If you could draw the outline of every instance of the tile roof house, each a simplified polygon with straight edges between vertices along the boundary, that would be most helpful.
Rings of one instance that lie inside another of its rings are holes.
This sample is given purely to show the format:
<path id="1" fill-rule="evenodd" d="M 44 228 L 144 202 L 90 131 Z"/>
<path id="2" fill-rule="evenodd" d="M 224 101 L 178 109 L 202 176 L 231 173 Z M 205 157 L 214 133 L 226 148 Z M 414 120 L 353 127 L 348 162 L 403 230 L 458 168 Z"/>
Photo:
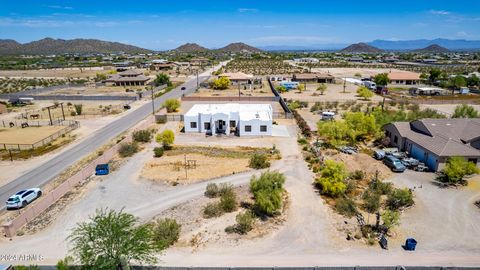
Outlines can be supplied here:
<path id="1" fill-rule="evenodd" d="M 292 81 L 296 81 L 302 83 L 334 83 L 335 79 L 332 75 L 328 74 L 318 73 L 301 73 L 299 74 L 293 74 L 292 79 Z"/>
<path id="2" fill-rule="evenodd" d="M 394 71 L 387 74 L 390 81 L 391 84 L 416 85 L 421 81 L 420 74 L 418 73 L 407 71 Z"/>
<path id="3" fill-rule="evenodd" d="M 143 75 L 143 72 L 136 70 L 129 69 L 129 70 L 124 71 L 117 74 L 114 74 L 105 80 L 106 85 L 123 86 L 141 86 L 145 85 L 149 78 Z"/>
<path id="4" fill-rule="evenodd" d="M 452 156 L 461 156 L 480 166 L 480 118 L 475 118 L 471 119 L 426 119 L 409 122 L 396 122 L 385 125 L 384 128 L 386 135 L 390 140 L 391 145 L 399 148 L 399 150 L 408 152 L 413 157 L 425 163 L 431 169 L 435 171 L 442 169 L 448 158 Z"/>

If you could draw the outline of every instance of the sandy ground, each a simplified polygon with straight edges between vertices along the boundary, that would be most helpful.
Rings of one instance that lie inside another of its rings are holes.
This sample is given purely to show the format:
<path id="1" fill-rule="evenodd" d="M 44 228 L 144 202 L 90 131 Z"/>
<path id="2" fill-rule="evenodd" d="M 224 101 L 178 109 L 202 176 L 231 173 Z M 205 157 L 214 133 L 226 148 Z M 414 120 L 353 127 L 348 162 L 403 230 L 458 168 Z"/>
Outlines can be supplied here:
<path id="1" fill-rule="evenodd" d="M 353 100 L 358 101 L 362 101 L 363 99 L 357 96 L 356 92 L 359 86 L 352 83 L 346 83 L 345 93 L 343 87 L 343 83 L 331 84 L 324 84 L 328 87 L 323 96 L 319 91 L 316 91 L 318 84 L 307 84 L 307 90 L 303 91 L 293 90 L 281 94 L 283 98 L 304 101 L 310 102 L 323 101 L 348 101 Z M 383 98 L 375 94 L 369 101 L 376 102 L 381 101 Z"/>
<path id="2" fill-rule="evenodd" d="M 0 128 L 0 144 L 32 144 L 38 142 L 64 128 L 66 126 L 40 126 L 42 127 L 14 128 Z"/>
<path id="3" fill-rule="evenodd" d="M 388 73 L 391 71 L 400 71 L 402 70 L 387 68 L 371 68 L 365 67 L 363 68 L 312 68 L 312 72 L 328 73 L 338 78 L 343 78 L 347 77 L 354 78 L 361 78 L 374 76 L 380 73 Z M 357 77 L 355 76 L 357 73 L 361 75 L 361 77 Z"/>
<path id="4" fill-rule="evenodd" d="M 181 266 L 287 266 L 404 265 L 435 265 L 450 266 L 454 265 L 477 266 L 480 262 L 478 255 L 480 238 L 478 209 L 474 208 L 472 203 L 478 196 L 477 185 L 457 190 L 447 190 L 431 185 L 429 181 L 433 174 L 426 174 L 426 179 L 415 173 L 396 174 L 392 179 L 397 185 L 410 187 L 422 184 L 422 188 L 415 191 L 417 206 L 405 213 L 402 222 L 401 229 L 412 233 L 420 242 L 415 253 L 407 252 L 398 245 L 392 245 L 388 251 L 382 250 L 377 246 L 352 245 L 336 228 L 338 217 L 324 202 L 312 186 L 313 175 L 303 160 L 296 139 L 294 126 L 289 126 L 290 138 L 221 138 L 200 136 L 178 135 L 175 143 L 202 145 L 244 145 L 269 147 L 273 142 L 282 153 L 283 159 L 272 163 L 272 168 L 284 173 L 287 178 L 285 186 L 290 198 L 290 202 L 284 223 L 262 237 L 248 240 L 210 242 L 193 250 L 188 246 L 175 246 L 160 257 L 160 265 Z M 83 221 L 99 207 L 122 209 L 139 217 L 144 221 L 156 217 L 175 206 L 184 204 L 202 197 L 207 184 L 227 182 L 240 186 L 247 184 L 251 176 L 259 172 L 252 171 L 194 184 L 174 186 L 140 180 L 141 167 L 151 158 L 153 143 L 129 160 L 117 171 L 98 180 L 92 181 L 87 190 L 64 209 L 50 227 L 33 235 L 16 237 L 11 241 L 0 239 L 1 249 L 13 254 L 22 253 L 40 254 L 45 257 L 44 261 L 34 263 L 51 264 L 64 257 L 68 246 L 64 239 L 77 222 Z M 217 230 L 221 227 L 215 219 L 203 225 Z M 368 158 L 360 155 L 351 158 L 360 158 L 368 162 Z M 377 164 L 371 158 L 372 168 Z"/>
<path id="5" fill-rule="evenodd" d="M 165 155 L 160 158 L 155 158 L 147 163 L 142 170 L 141 176 L 147 179 L 157 181 L 165 181 L 169 183 L 190 183 L 219 177 L 242 172 L 249 170 L 249 160 L 244 158 L 243 159 L 237 158 L 236 159 L 215 157 L 210 157 L 198 154 L 190 154 L 186 156 L 187 163 L 189 160 L 195 163 L 195 166 L 190 166 L 185 174 L 185 157 L 182 155 L 177 155 L 173 156 Z"/>
<path id="6" fill-rule="evenodd" d="M 81 70 L 78 68 L 53 69 L 26 70 L 0 70 L 0 77 L 13 77 L 36 78 L 65 78 L 72 77 L 79 78 L 94 77 L 98 73 L 106 72 L 103 67 L 94 67 L 90 68 L 84 68 Z"/>
<path id="7" fill-rule="evenodd" d="M 190 96 L 199 96 L 203 97 L 214 96 L 222 96 L 239 97 L 239 86 L 231 85 L 228 89 L 222 90 L 217 90 L 204 88 L 200 88 L 198 91 Z M 244 89 L 244 86 L 240 86 L 240 95 L 244 97 L 259 96 L 269 96 L 273 97 L 273 93 L 271 91 L 269 87 L 268 82 L 264 81 L 260 89 L 260 85 L 256 85 L 249 89 Z"/>

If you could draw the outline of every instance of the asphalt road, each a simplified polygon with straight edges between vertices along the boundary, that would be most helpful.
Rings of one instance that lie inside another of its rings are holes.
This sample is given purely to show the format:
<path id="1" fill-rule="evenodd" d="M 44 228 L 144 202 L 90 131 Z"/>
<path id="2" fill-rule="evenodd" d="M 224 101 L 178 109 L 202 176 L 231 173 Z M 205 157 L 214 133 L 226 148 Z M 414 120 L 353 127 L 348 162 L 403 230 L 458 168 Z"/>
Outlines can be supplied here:
<path id="1" fill-rule="evenodd" d="M 0 188 L 0 211 L 5 208 L 4 202 L 13 194 L 23 189 L 37 187 L 41 187 L 53 179 L 66 169 L 80 160 L 84 157 L 92 152 L 123 132 L 129 129 L 152 113 L 152 104 L 148 103 L 138 108 L 95 132 L 83 141 L 71 149 L 62 153 L 47 161 L 5 185 Z M 197 84 L 197 79 L 193 78 L 185 83 L 155 100 L 155 108 L 159 108 L 164 101 L 170 98 L 177 98 L 185 94 L 189 94 L 195 91 Z M 199 77 L 199 82 L 206 81 L 209 77 L 206 73 Z M 181 90 L 182 86 L 187 89 Z"/>

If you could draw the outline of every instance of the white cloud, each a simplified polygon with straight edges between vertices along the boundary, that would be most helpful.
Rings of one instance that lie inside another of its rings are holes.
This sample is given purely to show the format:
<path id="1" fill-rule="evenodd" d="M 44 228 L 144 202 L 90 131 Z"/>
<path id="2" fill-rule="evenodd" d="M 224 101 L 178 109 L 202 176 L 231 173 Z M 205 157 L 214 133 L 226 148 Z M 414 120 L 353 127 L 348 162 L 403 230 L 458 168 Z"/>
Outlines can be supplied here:
<path id="1" fill-rule="evenodd" d="M 69 6 L 52 5 L 51 5 L 47 6 L 52 9 L 58 9 L 69 10 L 73 10 L 73 7 Z"/>
<path id="2" fill-rule="evenodd" d="M 254 13 L 258 12 L 258 9 L 252 8 L 239 8 L 236 10 L 240 13 Z"/>
<path id="3" fill-rule="evenodd" d="M 444 10 L 430 10 L 429 13 L 435 15 L 450 15 L 451 13 L 451 12 Z"/>
<path id="4" fill-rule="evenodd" d="M 470 35 L 466 32 L 464 31 L 460 31 L 455 34 L 459 37 L 467 37 Z"/>

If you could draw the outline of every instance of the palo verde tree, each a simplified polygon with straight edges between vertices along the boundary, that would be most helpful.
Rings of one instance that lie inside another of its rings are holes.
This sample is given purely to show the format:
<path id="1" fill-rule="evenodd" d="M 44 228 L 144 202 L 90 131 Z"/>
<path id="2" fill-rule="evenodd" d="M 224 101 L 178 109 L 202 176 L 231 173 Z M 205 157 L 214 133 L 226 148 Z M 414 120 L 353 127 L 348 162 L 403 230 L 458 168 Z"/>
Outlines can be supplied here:
<path id="1" fill-rule="evenodd" d="M 154 255 L 158 250 L 153 243 L 150 230 L 147 225 L 139 225 L 137 219 L 132 215 L 122 211 L 116 212 L 113 210 L 101 209 L 96 212 L 95 216 L 92 216 L 88 222 L 79 223 L 68 238 L 73 246 L 71 251 L 80 264 L 89 269 L 127 269 L 131 261 L 142 263 L 154 263 L 156 260 Z"/>
<path id="2" fill-rule="evenodd" d="M 164 131 L 158 134 L 157 133 L 156 140 L 158 143 L 162 143 L 164 148 L 166 149 L 170 148 L 171 144 L 173 144 L 173 143 L 175 139 L 175 135 L 173 131 L 171 130 L 164 130 Z"/>
<path id="3" fill-rule="evenodd" d="M 325 163 L 320 172 L 320 177 L 314 181 L 315 183 L 320 190 L 321 193 L 327 196 L 334 198 L 338 197 L 344 194 L 347 188 L 346 181 L 348 176 L 348 172 L 345 167 L 344 163 L 331 160 L 326 160 Z"/>
<path id="4" fill-rule="evenodd" d="M 252 193 L 255 200 L 254 208 L 256 213 L 260 215 L 264 215 L 271 216 L 276 214 L 278 210 L 282 207 L 282 195 L 284 191 L 283 186 L 285 181 L 285 177 L 282 173 L 275 171 L 268 171 L 261 174 L 260 177 L 252 176 L 250 183 L 250 190 Z"/>
<path id="5" fill-rule="evenodd" d="M 168 99 L 163 103 L 163 107 L 165 107 L 168 113 L 176 112 L 180 107 L 181 104 L 179 100 L 177 99 Z"/>
<path id="6" fill-rule="evenodd" d="M 468 161 L 462 157 L 450 157 L 447 161 L 445 168 L 441 171 L 441 175 L 438 178 L 438 180 L 451 184 L 466 184 L 466 181 L 464 179 L 465 176 L 474 174 L 479 173 L 479 170 L 474 163 Z"/>
<path id="7" fill-rule="evenodd" d="M 224 77 L 220 77 L 212 82 L 211 87 L 214 89 L 219 90 L 223 90 L 227 89 L 230 85 L 231 83 L 229 79 L 230 78 Z"/>
<path id="8" fill-rule="evenodd" d="M 364 86 L 360 86 L 357 90 L 357 92 L 358 96 L 363 98 L 364 100 L 368 100 L 374 96 L 373 92 Z"/>

